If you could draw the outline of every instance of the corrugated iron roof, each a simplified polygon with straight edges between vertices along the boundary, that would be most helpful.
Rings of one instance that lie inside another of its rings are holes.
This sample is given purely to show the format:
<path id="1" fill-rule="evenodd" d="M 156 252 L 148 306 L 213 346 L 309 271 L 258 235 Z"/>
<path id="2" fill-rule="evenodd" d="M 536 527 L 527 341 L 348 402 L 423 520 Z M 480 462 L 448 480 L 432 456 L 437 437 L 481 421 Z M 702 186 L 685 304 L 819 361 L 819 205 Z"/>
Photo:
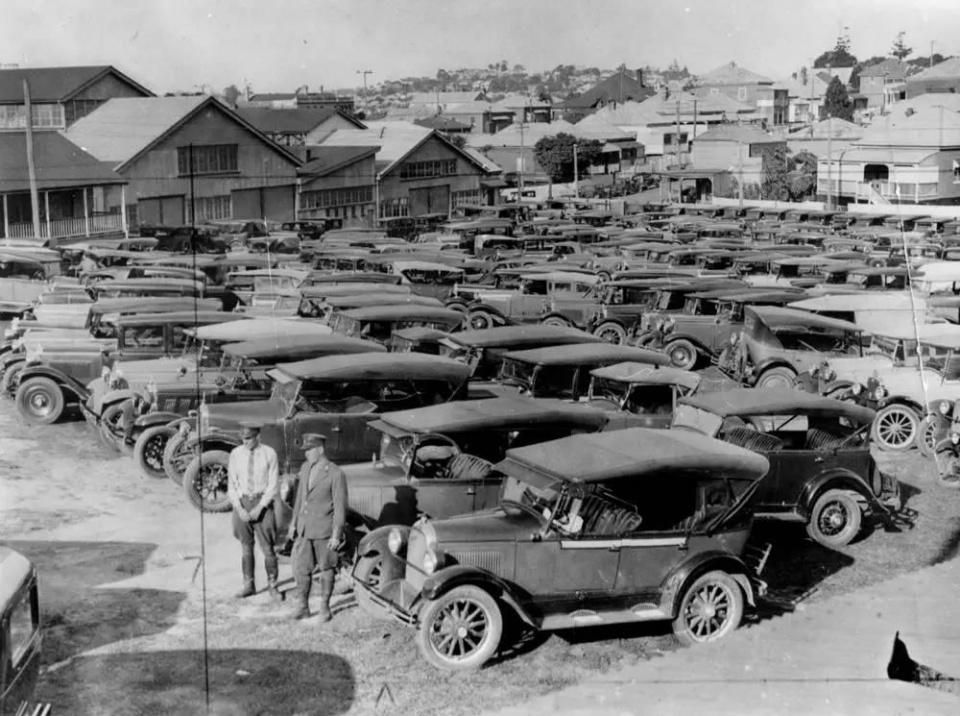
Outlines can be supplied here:
<path id="1" fill-rule="evenodd" d="M 308 151 L 311 158 L 297 171 L 298 175 L 317 177 L 327 176 L 344 167 L 371 156 L 375 155 L 379 148 L 378 146 L 330 146 L 320 145 L 310 147 Z"/>
<path id="2" fill-rule="evenodd" d="M 953 57 L 943 61 L 908 78 L 911 81 L 919 81 L 937 79 L 951 79 L 955 78 L 960 79 L 960 57 Z"/>
<path id="3" fill-rule="evenodd" d="M 361 128 L 365 125 L 332 107 L 322 108 L 296 108 L 282 109 L 248 106 L 240 106 L 235 110 L 241 117 L 261 131 L 269 134 L 286 133 L 307 133 L 333 116 L 339 114 Z"/>
<path id="4" fill-rule="evenodd" d="M 612 102 L 640 101 L 654 94 L 655 90 L 646 86 L 625 71 L 621 71 L 602 81 L 578 97 L 569 99 L 561 106 L 571 109 L 587 109 L 595 107 L 599 104 L 608 104 Z"/>
<path id="5" fill-rule="evenodd" d="M 720 85 L 765 84 L 773 84 L 771 79 L 742 67 L 732 61 L 704 74 L 699 77 L 697 84 L 701 86 Z"/>
<path id="6" fill-rule="evenodd" d="M 35 132 L 34 137 L 34 157 L 38 188 L 42 190 L 58 188 L 126 183 L 117 173 L 56 132 Z M 0 192 L 29 191 L 28 170 L 26 156 L 25 132 L 0 132 Z"/>
<path id="7" fill-rule="evenodd" d="M 103 75 L 112 74 L 126 84 L 149 96 L 154 94 L 108 64 L 94 66 L 80 66 L 0 69 L 0 103 L 14 103 L 18 104 L 23 102 L 23 79 L 28 80 L 32 102 L 56 102 L 66 100 L 78 91 Z"/>
<path id="8" fill-rule="evenodd" d="M 696 138 L 696 142 L 709 141 L 722 141 L 741 142 L 751 144 L 780 142 L 785 141 L 769 135 L 758 128 L 751 125 L 721 124 L 710 129 Z"/>

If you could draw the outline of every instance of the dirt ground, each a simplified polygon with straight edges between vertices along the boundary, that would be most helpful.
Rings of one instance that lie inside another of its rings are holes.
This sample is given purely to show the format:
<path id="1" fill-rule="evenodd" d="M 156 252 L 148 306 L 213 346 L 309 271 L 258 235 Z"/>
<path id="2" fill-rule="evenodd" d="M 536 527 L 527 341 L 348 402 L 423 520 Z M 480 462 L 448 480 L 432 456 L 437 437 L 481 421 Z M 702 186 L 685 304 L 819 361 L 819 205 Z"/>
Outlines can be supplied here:
<path id="1" fill-rule="evenodd" d="M 130 457 L 106 451 L 81 419 L 36 428 L 22 424 L 11 401 L 1 401 L 0 414 L 0 540 L 31 557 L 39 567 L 44 628 L 44 666 L 36 697 L 51 702 L 57 714 L 466 714 L 513 704 L 576 682 L 598 678 L 616 666 L 656 656 L 678 647 L 666 628 L 646 626 L 583 630 L 573 633 L 534 636 L 513 631 L 510 645 L 489 668 L 468 675 L 437 673 L 420 659 L 410 629 L 368 616 L 354 606 L 348 593 L 334 598 L 335 618 L 330 624 L 289 620 L 290 603 L 272 604 L 264 593 L 240 602 L 230 596 L 239 586 L 239 550 L 230 533 L 228 515 L 200 515 L 171 481 L 140 477 Z M 812 600 L 841 593 L 954 556 L 960 539 L 960 495 L 936 484 L 929 466 L 915 453 L 881 459 L 903 481 L 909 506 L 919 512 L 916 528 L 896 534 L 879 529 L 839 553 L 806 541 L 802 528 L 785 526 L 763 528 L 760 533 L 775 544 L 767 574 L 775 597 L 753 620 L 774 618 L 798 599 Z M 281 565 L 281 577 L 289 588 L 290 565 Z"/>

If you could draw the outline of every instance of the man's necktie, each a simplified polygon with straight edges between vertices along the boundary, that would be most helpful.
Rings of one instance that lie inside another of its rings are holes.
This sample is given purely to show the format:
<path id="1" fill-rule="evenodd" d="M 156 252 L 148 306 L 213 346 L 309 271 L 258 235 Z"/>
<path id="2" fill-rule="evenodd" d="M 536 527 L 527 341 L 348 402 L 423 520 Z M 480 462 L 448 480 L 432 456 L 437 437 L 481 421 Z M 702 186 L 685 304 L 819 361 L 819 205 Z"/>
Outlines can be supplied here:
<path id="1" fill-rule="evenodd" d="M 248 468 L 248 478 L 247 489 L 255 489 L 253 485 L 254 479 L 254 472 L 255 468 L 254 459 L 254 454 L 256 447 L 254 446 L 249 449 Z"/>

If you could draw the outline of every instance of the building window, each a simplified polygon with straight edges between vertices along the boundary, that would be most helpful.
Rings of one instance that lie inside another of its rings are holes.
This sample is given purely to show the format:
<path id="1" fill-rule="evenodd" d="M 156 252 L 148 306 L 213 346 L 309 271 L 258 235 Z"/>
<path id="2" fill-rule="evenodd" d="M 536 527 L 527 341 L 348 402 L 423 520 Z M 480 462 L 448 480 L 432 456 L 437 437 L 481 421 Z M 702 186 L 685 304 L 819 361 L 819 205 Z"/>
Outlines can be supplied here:
<path id="1" fill-rule="evenodd" d="M 398 217 L 405 216 L 409 216 L 409 206 L 407 197 L 402 197 L 384 201 L 380 203 L 380 216 L 384 218 Z"/>
<path id="2" fill-rule="evenodd" d="M 451 193 L 452 207 L 454 209 L 461 206 L 478 206 L 482 204 L 481 189 L 474 190 L 456 191 Z"/>
<path id="3" fill-rule="evenodd" d="M 373 202 L 373 186 L 366 186 L 310 191 L 306 191 L 301 194 L 300 205 L 302 210 L 323 209 L 344 206 L 351 206 Z"/>
<path id="4" fill-rule="evenodd" d="M 407 162 L 402 165 L 400 175 L 402 179 L 417 179 L 450 176 L 455 175 L 457 171 L 456 159 L 442 160 L 411 162 Z"/>
<path id="5" fill-rule="evenodd" d="M 747 100 L 747 89 L 744 85 L 738 88 L 738 100 L 743 101 Z"/>
<path id="6" fill-rule="evenodd" d="M 39 128 L 60 128 L 64 127 L 63 114 L 63 107 L 57 104 L 36 104 L 31 107 L 33 126 Z"/>
<path id="7" fill-rule="evenodd" d="M 81 118 L 89 114 L 107 100 L 89 99 L 82 99 L 80 100 L 72 100 L 66 103 L 64 107 L 65 123 L 67 125 L 72 124 Z"/>
<path id="8" fill-rule="evenodd" d="M 224 145 L 208 145 L 192 147 L 193 161 L 193 174 L 198 175 L 233 173 L 238 172 L 238 144 L 226 144 Z M 178 176 L 189 176 L 191 147 L 178 147 Z"/>
<path id="9" fill-rule="evenodd" d="M 228 219 L 232 218 L 232 204 L 231 195 L 220 195 L 222 196 L 204 197 L 197 197 L 193 205 L 195 213 L 193 217 L 196 221 L 220 219 Z M 188 198 L 186 206 L 187 218 L 191 218 L 191 203 Z"/>

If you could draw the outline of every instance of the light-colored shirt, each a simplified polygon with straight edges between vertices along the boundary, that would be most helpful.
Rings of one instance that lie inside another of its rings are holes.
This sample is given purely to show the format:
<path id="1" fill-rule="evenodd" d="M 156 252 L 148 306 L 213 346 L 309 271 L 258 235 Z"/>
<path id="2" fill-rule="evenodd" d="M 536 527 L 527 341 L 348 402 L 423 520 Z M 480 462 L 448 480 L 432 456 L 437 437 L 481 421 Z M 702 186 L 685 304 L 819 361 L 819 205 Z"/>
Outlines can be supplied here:
<path id="1" fill-rule="evenodd" d="M 242 444 L 231 451 L 228 463 L 228 494 L 231 504 L 236 508 L 240 506 L 240 498 L 262 493 L 259 506 L 266 507 L 272 502 L 277 492 L 279 475 L 277 454 L 272 447 L 258 443 L 252 451 Z"/>

